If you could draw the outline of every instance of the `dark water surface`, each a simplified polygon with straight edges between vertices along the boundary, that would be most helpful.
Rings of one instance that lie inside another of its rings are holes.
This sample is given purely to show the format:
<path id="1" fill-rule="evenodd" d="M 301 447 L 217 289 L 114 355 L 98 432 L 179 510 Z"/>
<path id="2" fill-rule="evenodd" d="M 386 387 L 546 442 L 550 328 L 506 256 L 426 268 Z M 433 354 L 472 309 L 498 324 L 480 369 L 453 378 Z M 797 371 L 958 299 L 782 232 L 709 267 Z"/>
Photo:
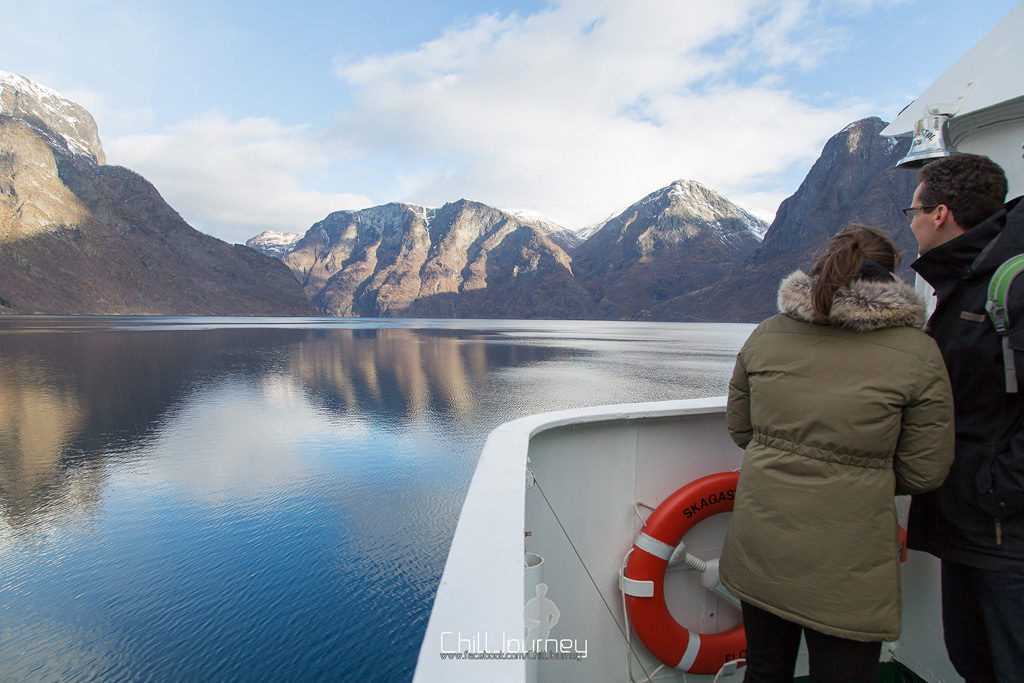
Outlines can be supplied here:
<path id="1" fill-rule="evenodd" d="M 638 323 L 0 316 L 0 680 L 209 681 L 401 681 L 410 679 L 458 514 L 486 433 L 509 419 L 546 410 L 621 402 L 686 398 L 724 393 L 734 356 L 752 326 Z"/>

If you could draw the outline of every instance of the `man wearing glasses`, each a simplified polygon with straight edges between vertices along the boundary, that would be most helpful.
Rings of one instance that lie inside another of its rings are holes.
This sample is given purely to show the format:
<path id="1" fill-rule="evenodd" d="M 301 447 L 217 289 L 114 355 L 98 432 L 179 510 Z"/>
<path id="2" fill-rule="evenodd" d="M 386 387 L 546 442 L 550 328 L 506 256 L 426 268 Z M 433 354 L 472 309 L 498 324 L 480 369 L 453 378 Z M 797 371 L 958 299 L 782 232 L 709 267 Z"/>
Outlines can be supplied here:
<path id="1" fill-rule="evenodd" d="M 938 491 L 914 497 L 909 520 L 909 547 L 931 553 L 941 559 L 944 639 L 953 665 L 967 681 L 1024 681 L 1024 394 L 1007 392 L 1002 340 L 985 310 L 989 284 L 995 270 L 1008 258 L 1024 252 L 1024 204 L 1019 198 L 1003 207 L 1008 185 L 1003 170 L 984 155 L 957 154 L 923 166 L 910 208 L 905 209 L 922 256 L 911 266 L 936 290 L 937 306 L 926 327 L 942 350 L 954 391 L 957 457 L 946 481 Z M 1007 300 L 1010 318 L 1009 347 L 1024 391 L 1024 274 L 1012 286 Z"/>

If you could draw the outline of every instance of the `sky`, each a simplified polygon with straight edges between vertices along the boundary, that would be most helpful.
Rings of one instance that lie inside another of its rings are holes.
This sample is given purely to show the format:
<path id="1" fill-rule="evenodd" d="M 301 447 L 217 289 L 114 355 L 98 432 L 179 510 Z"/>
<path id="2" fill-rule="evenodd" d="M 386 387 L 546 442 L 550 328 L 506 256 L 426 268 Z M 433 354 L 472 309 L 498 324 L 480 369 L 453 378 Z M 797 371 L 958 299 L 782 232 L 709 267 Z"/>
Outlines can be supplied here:
<path id="1" fill-rule="evenodd" d="M 264 230 L 303 232 L 331 212 L 399 201 L 434 207 L 465 197 L 504 209 L 537 211 L 574 230 L 595 224 L 678 178 L 701 181 L 767 221 L 799 186 L 827 139 L 855 120 L 872 115 L 889 121 L 1015 7 L 1016 0 L 820 0 L 602 0 L 500 1 L 442 0 L 283 2 L 246 1 L 0 0 L 0 68 L 35 80 L 85 106 L 96 118 L 107 161 L 142 173 L 193 227 L 236 244 Z"/>

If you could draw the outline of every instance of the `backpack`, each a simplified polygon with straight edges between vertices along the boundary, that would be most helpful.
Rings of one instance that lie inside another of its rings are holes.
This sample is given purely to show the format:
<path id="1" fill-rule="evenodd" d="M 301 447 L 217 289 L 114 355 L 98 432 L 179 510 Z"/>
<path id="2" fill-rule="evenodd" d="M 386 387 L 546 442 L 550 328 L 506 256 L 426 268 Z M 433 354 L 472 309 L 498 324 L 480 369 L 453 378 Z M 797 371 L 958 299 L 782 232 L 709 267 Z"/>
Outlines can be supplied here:
<path id="1" fill-rule="evenodd" d="M 1009 334 L 1010 324 L 1007 300 L 1012 281 L 1024 270 L 1024 254 L 1019 254 L 1005 261 L 997 268 L 989 283 L 986 306 L 986 310 L 997 332 L 1002 339 L 1003 359 L 1007 393 L 1017 393 L 1018 391 L 1014 354 L 1009 342 Z"/>

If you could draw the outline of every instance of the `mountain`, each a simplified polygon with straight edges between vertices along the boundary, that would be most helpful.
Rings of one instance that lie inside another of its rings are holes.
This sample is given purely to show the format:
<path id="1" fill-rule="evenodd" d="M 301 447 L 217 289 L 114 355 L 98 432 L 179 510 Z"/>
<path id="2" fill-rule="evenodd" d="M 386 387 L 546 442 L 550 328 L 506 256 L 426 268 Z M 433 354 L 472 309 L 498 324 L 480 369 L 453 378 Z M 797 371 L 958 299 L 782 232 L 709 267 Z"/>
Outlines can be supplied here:
<path id="1" fill-rule="evenodd" d="M 757 248 L 765 228 L 765 222 L 740 208 L 716 192 L 694 181 L 680 180 L 650 194 L 600 226 L 574 253 L 574 272 L 595 300 L 595 317 L 616 319 L 649 318 L 661 302 L 707 286 L 721 278 L 740 264 Z"/>
<path id="2" fill-rule="evenodd" d="M 0 313 L 85 313 L 237 315 L 303 315 L 315 313 L 291 273 L 279 262 L 239 245 L 230 245 L 191 228 L 163 199 L 149 182 L 126 168 L 103 165 L 104 157 L 94 120 L 82 107 L 23 77 L 0 73 Z"/>
<path id="3" fill-rule="evenodd" d="M 904 257 L 902 275 L 911 279 L 912 273 L 907 266 L 916 257 L 917 247 L 907 222 L 898 209 L 909 205 L 917 181 L 915 172 L 895 168 L 895 163 L 907 153 L 910 139 L 883 137 L 879 134 L 887 124 L 876 116 L 852 123 L 830 139 L 795 194 L 782 203 L 760 246 L 751 253 L 740 266 L 724 274 L 720 280 L 697 291 L 674 298 L 655 307 L 651 315 L 657 319 L 715 321 L 758 321 L 776 313 L 776 295 L 779 281 L 792 270 L 809 268 L 814 256 L 836 232 L 853 221 L 881 228 L 893 236 Z"/>
<path id="4" fill-rule="evenodd" d="M 463 199 L 434 210 L 407 204 L 390 204 L 357 211 L 338 211 L 312 226 L 283 261 L 298 275 L 308 296 L 327 315 L 512 318 L 580 318 L 589 315 L 590 297 L 573 276 L 571 257 L 549 235 L 549 230 L 495 208 Z"/>
<path id="5" fill-rule="evenodd" d="M 282 259 L 292 251 L 303 235 L 298 233 L 271 231 L 267 230 L 246 241 L 244 245 L 265 255 L 278 259 Z"/>

